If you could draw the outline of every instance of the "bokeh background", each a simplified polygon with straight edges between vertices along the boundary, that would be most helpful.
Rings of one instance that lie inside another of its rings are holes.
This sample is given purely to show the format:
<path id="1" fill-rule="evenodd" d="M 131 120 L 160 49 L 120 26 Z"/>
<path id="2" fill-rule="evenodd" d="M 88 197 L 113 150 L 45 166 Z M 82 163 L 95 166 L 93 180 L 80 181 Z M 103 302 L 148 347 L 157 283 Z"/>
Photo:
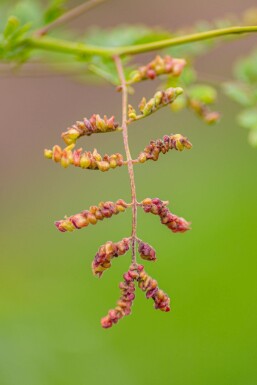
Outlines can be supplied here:
<path id="1" fill-rule="evenodd" d="M 129 255 L 120 258 L 100 281 L 91 275 L 91 262 L 99 246 L 109 240 L 117 241 L 130 234 L 130 212 L 74 233 L 59 233 L 53 225 L 53 221 L 80 211 L 102 200 L 130 199 L 129 182 L 126 167 L 100 174 L 72 168 L 65 170 L 43 158 L 42 149 L 60 142 L 60 133 L 74 121 L 95 112 L 120 117 L 120 97 L 111 86 L 96 86 L 78 83 L 68 77 L 51 74 L 34 77 L 9 75 L 0 76 L 1 176 L 0 200 L 1 204 L 0 301 L 0 385 L 97 385 L 102 383 L 116 385 L 170 384 L 183 385 L 257 385 L 256 281 L 257 229 L 257 152 L 247 144 L 247 133 L 237 125 L 235 117 L 238 107 L 221 95 L 217 108 L 224 115 L 219 125 L 207 127 L 189 112 L 174 116 L 168 108 L 128 129 L 132 152 L 135 156 L 150 140 L 171 132 L 186 134 L 195 146 L 191 151 L 181 153 L 173 152 L 158 160 L 135 168 L 138 200 L 148 196 L 169 200 L 172 211 L 192 221 L 192 231 L 185 234 L 171 234 L 156 217 L 139 212 L 138 236 L 154 245 L 159 260 L 153 264 L 145 262 L 146 269 L 171 296 L 172 310 L 169 314 L 156 311 L 138 290 L 132 314 L 110 330 L 102 330 L 99 321 L 116 302 L 119 295 L 118 283 L 129 264 Z M 75 27 L 84 28 L 97 24 L 110 27 L 120 23 L 145 23 L 173 29 L 204 19 L 210 20 L 228 13 L 238 13 L 255 4 L 253 0 L 204 1 L 129 1 L 111 0 L 73 23 Z M 233 60 L 248 53 L 257 42 L 255 35 L 218 46 L 197 62 L 198 71 L 213 78 L 230 79 Z M 87 149 L 97 147 L 100 153 L 123 152 L 121 134 L 88 137 Z M 135 102 L 143 95 L 150 96 L 158 82 L 136 86 Z"/>

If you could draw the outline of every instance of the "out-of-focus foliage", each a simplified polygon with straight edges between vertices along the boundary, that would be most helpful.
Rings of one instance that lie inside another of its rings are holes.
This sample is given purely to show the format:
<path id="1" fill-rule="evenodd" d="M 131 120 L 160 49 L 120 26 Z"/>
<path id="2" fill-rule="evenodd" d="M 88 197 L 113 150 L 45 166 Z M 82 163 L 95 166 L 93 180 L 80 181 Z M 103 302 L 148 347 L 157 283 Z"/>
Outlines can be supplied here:
<path id="1" fill-rule="evenodd" d="M 52 0 L 47 8 L 44 13 L 44 20 L 46 24 L 52 22 L 60 16 L 66 11 L 66 7 L 65 6 L 66 0 Z"/>
<path id="2" fill-rule="evenodd" d="M 74 61 L 74 57 L 57 53 L 44 53 L 43 59 L 50 62 L 48 63 L 54 62 L 55 66 L 54 67 L 62 72 L 75 73 L 74 68 L 76 65 L 76 77 L 83 81 L 90 81 L 92 82 L 104 80 L 112 84 L 117 85 L 119 84 L 116 68 L 112 59 L 105 57 L 90 55 L 85 55 L 78 57 Z M 92 28 L 85 34 L 79 37 L 75 37 L 81 42 L 90 45 L 105 47 L 113 47 L 142 44 L 153 41 L 157 41 L 163 39 L 171 37 L 170 33 L 165 31 L 147 27 L 140 25 L 132 26 L 126 25 L 122 25 L 112 29 L 108 29 Z M 122 59 L 125 70 L 126 78 L 129 74 L 136 66 L 131 64 L 131 58 L 128 56 Z"/>
<path id="3" fill-rule="evenodd" d="M 234 81 L 236 82 L 227 82 L 223 84 L 223 88 L 225 92 L 229 97 L 243 106 L 248 106 L 253 104 L 256 99 L 253 94 L 250 86 L 241 82 L 241 83 Z"/>
<path id="4" fill-rule="evenodd" d="M 90 44 L 105 47 L 114 47 L 132 45 L 142 44 L 165 39 L 172 37 L 172 34 L 166 31 L 158 29 L 152 28 L 147 27 L 142 25 L 136 25 L 132 26 L 128 25 L 120 25 L 115 28 L 109 29 L 94 28 L 89 31 L 82 40 L 88 44 Z"/>
<path id="5" fill-rule="evenodd" d="M 151 28 L 141 25 L 130 26 L 128 25 L 121 25 L 111 29 L 106 29 L 94 28 L 88 31 L 88 33 L 79 40 L 87 44 L 104 47 L 115 47 L 133 45 L 141 44 L 160 40 L 170 38 L 171 34 L 167 31 Z M 119 83 L 116 68 L 112 59 L 95 56 L 91 56 L 87 66 L 88 70 L 113 84 L 118 85 Z M 128 75 L 134 68 L 133 66 L 129 65 L 130 59 L 128 56 L 125 60 L 123 57 L 123 64 L 125 64 L 125 75 Z"/>
<path id="6" fill-rule="evenodd" d="M 14 2 L 1 1 L 0 5 L 1 19 L 4 24 L 10 16 L 15 16 L 20 22 L 22 24 L 30 23 L 33 29 L 37 28 L 53 21 L 63 13 L 66 11 L 65 3 L 68 1 L 64 0 L 52 0 L 44 2 L 37 0 L 22 0 Z"/>
<path id="7" fill-rule="evenodd" d="M 243 127 L 249 130 L 249 140 L 251 144 L 255 147 L 257 147 L 257 51 L 255 51 L 248 57 L 240 60 L 235 66 L 234 70 L 234 74 L 235 80 L 227 83 L 223 84 L 223 89 L 226 94 L 233 100 L 240 104 L 244 108 L 237 118 L 239 124 Z"/>
<path id="8" fill-rule="evenodd" d="M 215 47 L 223 41 L 233 39 L 233 36 L 226 36 L 221 39 L 210 39 L 197 42 L 169 48 L 164 51 L 173 56 L 186 58 L 188 62 L 188 66 L 179 80 L 181 86 L 186 88 L 187 92 L 174 102 L 171 107 L 173 111 L 179 111 L 189 106 L 188 99 L 189 98 L 198 103 L 202 103 L 203 107 L 206 105 L 215 103 L 217 95 L 215 88 L 207 85 L 197 83 L 197 75 L 193 68 L 194 61 L 197 57 L 207 53 L 211 49 Z M 246 106 L 251 106 L 256 105 L 256 83 L 250 85 L 251 81 L 257 78 L 257 66 L 253 64 L 251 59 L 244 62 L 237 66 L 235 71 L 240 83 L 231 82 L 223 86 L 227 94 L 240 103 Z M 256 9 L 251 9 L 243 14 L 240 18 L 230 15 L 223 19 L 218 19 L 211 22 L 201 21 L 191 28 L 183 29 L 174 34 L 180 36 L 187 34 L 199 32 L 203 32 L 214 29 L 230 27 L 234 25 L 254 25 L 257 21 L 257 14 Z M 249 135 L 249 139 L 251 143 L 257 146 L 257 136 L 252 129 Z M 170 79 L 168 84 L 174 83 L 174 79 Z M 257 64 L 257 54 L 254 62 Z M 177 84 L 178 82 L 175 78 Z"/>
<path id="9" fill-rule="evenodd" d="M 7 2 L 1 2 L 0 7 L 1 20 L 0 29 L 0 60 L 19 62 L 17 63 L 23 62 L 29 59 L 31 55 L 31 51 L 23 41 L 31 33 L 38 28 L 42 27 L 59 16 L 65 11 L 64 6 L 65 0 L 52 0 L 46 5 L 39 1 L 35 0 L 24 0 L 17 2 L 13 5 Z"/>
<path id="10" fill-rule="evenodd" d="M 89 61 L 86 68 L 94 74 L 100 77 L 110 83 L 115 85 L 119 85 L 119 80 L 114 62 L 111 59 L 97 56 L 92 56 L 90 61 Z M 134 68 L 135 67 L 129 65 L 129 58 L 123 58 L 123 62 L 125 70 L 125 76 L 128 77 L 128 75 Z"/>
<path id="11" fill-rule="evenodd" d="M 12 61 L 13 60 L 22 62 L 26 60 L 29 54 L 25 44 L 19 44 L 25 36 L 27 32 L 31 27 L 29 23 L 24 24 L 22 25 L 19 19 L 15 16 L 11 16 L 7 21 L 6 25 L 2 32 L 0 36 L 0 60 L 8 60 Z"/>
<path id="12" fill-rule="evenodd" d="M 198 100 L 203 103 L 207 104 L 211 104 L 215 102 L 216 100 L 217 94 L 216 89 L 208 85 L 202 84 L 193 84 L 188 90 L 188 96 L 192 98 Z"/>

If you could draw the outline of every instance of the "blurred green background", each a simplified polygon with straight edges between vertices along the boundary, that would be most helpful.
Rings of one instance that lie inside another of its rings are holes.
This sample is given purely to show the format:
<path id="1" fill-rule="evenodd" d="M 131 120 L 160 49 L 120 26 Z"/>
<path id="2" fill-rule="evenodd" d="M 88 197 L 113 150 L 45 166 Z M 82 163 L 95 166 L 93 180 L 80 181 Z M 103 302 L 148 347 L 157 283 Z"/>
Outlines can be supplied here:
<path id="1" fill-rule="evenodd" d="M 79 84 L 66 77 L 51 75 L 37 78 L 19 77 L 0 77 L 1 113 L 0 120 L 2 136 L 1 161 L 1 206 L 0 331 L 0 385 L 97 385 L 103 383 L 115 385 L 169 384 L 184 385 L 255 385 L 257 381 L 256 349 L 257 337 L 256 281 L 257 229 L 257 152 L 247 144 L 247 132 L 237 126 L 235 119 L 237 106 L 221 96 L 217 108 L 224 116 L 217 126 L 207 127 L 189 112 L 177 115 L 167 108 L 149 118 L 130 127 L 129 134 L 132 152 L 135 156 L 149 141 L 170 133 L 181 133 L 188 136 L 194 149 L 182 153 L 172 152 L 158 160 L 135 168 L 138 200 L 148 196 L 170 200 L 170 210 L 192 222 L 192 230 L 185 234 L 171 234 L 155 217 L 139 211 L 138 236 L 148 242 L 157 250 L 157 263 L 144 262 L 145 268 L 171 297 L 172 311 L 168 313 L 154 311 L 151 300 L 146 300 L 142 292 L 137 291 L 133 314 L 109 330 L 102 330 L 99 320 L 114 306 L 119 295 L 118 285 L 130 262 L 129 254 L 114 261 L 112 268 L 99 280 L 91 275 L 91 262 L 99 246 L 109 240 L 117 241 L 130 234 L 131 216 L 129 212 L 73 233 L 59 233 L 53 225 L 53 221 L 78 212 L 102 200 L 130 199 L 129 182 L 126 167 L 102 174 L 71 168 L 65 170 L 43 158 L 42 149 L 61 142 L 60 133 L 74 121 L 95 112 L 120 117 L 120 96 L 109 86 L 102 87 Z M 256 37 L 231 43 L 231 51 L 226 47 L 218 48 L 198 64 L 199 70 L 229 79 L 229 69 L 234 58 L 250 49 L 256 41 Z M 90 150 L 96 146 L 100 153 L 123 152 L 121 134 L 86 137 L 83 146 Z M 131 98 L 135 104 L 142 95 L 150 96 L 158 82 L 136 86 L 136 95 Z M 157 20 L 168 26 L 168 16 L 164 8 L 151 5 L 151 13 L 160 9 Z M 195 2 L 194 19 L 203 18 L 208 7 L 200 8 L 200 3 Z M 185 11 L 188 2 L 183 0 L 177 10 L 182 24 Z M 107 5 L 92 12 L 92 16 L 100 12 L 100 24 L 109 9 Z M 144 12 L 145 0 L 138 5 L 142 20 L 148 22 Z M 237 10 L 241 2 L 232 2 L 224 5 L 224 14 L 233 4 Z M 131 21 L 131 13 L 126 20 L 124 2 L 119 9 L 125 21 Z M 173 15 L 174 22 L 179 26 L 179 21 Z M 110 25 L 115 24 L 113 14 Z"/>

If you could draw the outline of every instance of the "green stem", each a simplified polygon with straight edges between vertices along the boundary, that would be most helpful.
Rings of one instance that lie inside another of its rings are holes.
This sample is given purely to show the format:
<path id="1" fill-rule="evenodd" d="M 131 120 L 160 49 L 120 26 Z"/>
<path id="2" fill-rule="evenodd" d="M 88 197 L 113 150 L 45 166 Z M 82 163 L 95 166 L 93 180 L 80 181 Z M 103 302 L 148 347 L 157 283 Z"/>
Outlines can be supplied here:
<path id="1" fill-rule="evenodd" d="M 113 56 L 113 49 L 104 48 L 96 46 L 87 45 L 83 43 L 75 43 L 65 40 L 48 37 L 31 37 L 22 42 L 26 44 L 30 47 L 44 50 L 57 52 L 75 55 L 77 56 L 90 55 L 104 56 L 111 57 Z"/>
<path id="2" fill-rule="evenodd" d="M 224 28 L 177 37 L 154 42 L 130 46 L 112 47 L 108 48 L 97 46 L 88 45 L 81 43 L 74 43 L 64 40 L 47 37 L 31 37 L 26 39 L 25 43 L 32 48 L 36 48 L 44 50 L 59 52 L 81 56 L 82 55 L 95 55 L 108 57 L 112 57 L 115 55 L 121 56 L 126 55 L 133 55 L 156 50 L 162 49 L 167 47 L 180 45 L 199 41 L 229 35 L 257 32 L 257 26 L 249 26 L 239 27 L 234 27 Z"/>
<path id="3" fill-rule="evenodd" d="M 156 50 L 165 48 L 167 47 L 181 45 L 208 39 L 215 38 L 228 35 L 248 33 L 257 32 L 257 26 L 245 26 L 243 27 L 237 26 L 231 27 L 213 30 L 177 37 L 163 40 L 151 43 L 142 44 L 133 46 L 121 47 L 119 49 L 119 54 L 122 55 L 126 54 L 127 55 L 137 54 Z"/>

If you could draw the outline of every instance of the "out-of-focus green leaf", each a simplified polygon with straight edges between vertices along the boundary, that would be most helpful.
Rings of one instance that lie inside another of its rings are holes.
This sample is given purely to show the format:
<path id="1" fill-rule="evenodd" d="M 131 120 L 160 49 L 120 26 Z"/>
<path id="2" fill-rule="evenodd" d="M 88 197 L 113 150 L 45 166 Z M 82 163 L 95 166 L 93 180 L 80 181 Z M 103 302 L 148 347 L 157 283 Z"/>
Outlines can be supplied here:
<path id="1" fill-rule="evenodd" d="M 94 73 L 96 75 L 97 75 L 101 77 L 107 81 L 115 85 L 119 85 L 119 79 L 114 61 L 112 59 L 96 56 L 92 56 L 88 62 L 88 69 Z M 129 75 L 134 68 L 128 65 L 129 59 L 127 58 L 123 60 L 124 70 L 126 79 L 128 79 Z"/>
<path id="2" fill-rule="evenodd" d="M 27 49 L 25 44 L 20 44 L 21 40 L 25 37 L 26 33 L 30 30 L 31 26 L 29 23 L 22 25 L 19 19 L 15 16 L 11 16 L 8 20 L 5 27 L 2 35 L 0 35 L 0 59 L 10 61 L 22 62 L 28 58 L 29 54 L 29 49 Z"/>
<path id="3" fill-rule="evenodd" d="M 96 75 L 101 77 L 107 81 L 113 84 L 118 85 L 119 81 L 116 68 L 114 62 L 111 60 L 99 57 L 92 57 L 92 58 L 88 64 L 88 69 L 94 73 Z"/>
<path id="4" fill-rule="evenodd" d="M 13 15 L 19 19 L 21 25 L 29 23 L 33 28 L 35 28 L 39 27 L 43 24 L 43 20 L 42 16 L 43 14 L 43 10 L 42 6 L 39 1 L 33 0 L 22 0 L 17 3 L 12 7 L 8 10 L 9 15 Z"/>
<path id="5" fill-rule="evenodd" d="M 257 51 L 255 51 L 247 57 L 239 61 L 235 66 L 234 71 L 234 75 L 237 80 L 234 82 L 224 83 L 223 88 L 224 92 L 232 99 L 245 107 L 249 107 L 243 110 L 237 117 L 238 123 L 243 127 L 250 130 L 249 135 L 249 141 L 252 146 L 257 147 Z"/>
<path id="6" fill-rule="evenodd" d="M 182 57 L 186 59 L 191 59 L 197 56 L 203 55 L 205 53 L 210 49 L 217 44 L 217 40 L 211 39 L 207 39 L 207 40 L 196 42 L 192 44 L 192 43 L 185 44 L 178 46 L 167 48 L 166 52 L 172 56 L 177 57 Z M 175 36 L 179 37 L 188 34 L 203 32 L 210 30 L 215 28 L 215 20 L 213 23 L 205 21 L 200 21 L 190 28 L 184 29 L 179 30 L 175 32 Z"/>
<path id="7" fill-rule="evenodd" d="M 170 104 L 170 107 L 172 111 L 177 112 L 183 110 L 185 107 L 186 109 L 187 103 L 186 96 L 182 94 L 177 98 L 175 99 L 173 103 Z"/>
<path id="8" fill-rule="evenodd" d="M 257 148 L 257 129 L 255 130 L 251 130 L 249 133 L 248 138 L 249 142 L 253 147 Z"/>
<path id="9" fill-rule="evenodd" d="M 190 86 L 187 90 L 188 94 L 190 98 L 195 99 L 205 104 L 210 104 L 214 103 L 217 97 L 217 94 L 216 89 L 208 85 L 202 84 L 197 84 Z"/>
<path id="10" fill-rule="evenodd" d="M 180 77 L 180 81 L 181 80 L 183 85 L 186 86 L 188 86 L 197 80 L 197 74 L 193 67 L 187 65 L 184 69 Z"/>
<path id="11" fill-rule="evenodd" d="M 250 84 L 255 83 L 257 83 L 257 51 L 254 51 L 250 56 L 241 60 L 236 64 L 234 72 L 235 73 L 235 77 L 240 80 L 246 82 Z"/>
<path id="12" fill-rule="evenodd" d="M 47 24 L 53 21 L 63 14 L 66 10 L 65 6 L 66 0 L 52 0 L 44 13 L 44 22 Z"/>
<path id="13" fill-rule="evenodd" d="M 1 25 L 6 25 L 2 28 L 2 34 L 0 34 L 0 59 L 7 61 L 13 61 L 19 63 L 26 61 L 30 55 L 30 51 L 26 44 L 21 42 L 32 28 L 36 28 L 42 25 L 42 4 L 36 0 L 25 0 L 14 3 L 14 5 L 9 3 L 5 5 L 0 4 L 1 19 L 6 21 Z"/>
<path id="14" fill-rule="evenodd" d="M 99 46 L 112 47 L 120 46 L 133 45 L 145 43 L 162 39 L 168 38 L 172 35 L 168 32 L 142 26 L 132 26 L 122 25 L 110 30 L 95 28 L 87 33 L 83 40 L 88 44 Z"/>
<path id="15" fill-rule="evenodd" d="M 116 67 L 112 59 L 96 56 L 85 56 L 78 58 L 60 53 L 52 52 L 44 52 L 40 51 L 37 59 L 45 62 L 48 67 L 52 70 L 61 73 L 69 75 L 81 81 L 90 81 L 99 83 L 99 81 L 102 82 L 103 80 L 114 85 L 118 85 L 119 81 Z M 125 76 L 128 77 L 128 75 L 133 68 L 128 64 L 128 58 L 124 58 L 123 60 Z"/>
<path id="16" fill-rule="evenodd" d="M 186 66 L 183 70 L 181 75 L 179 77 L 171 76 L 167 75 L 164 83 L 163 83 L 161 88 L 165 87 L 166 88 L 173 87 L 177 87 L 182 86 L 180 87 L 184 88 L 188 87 L 191 84 L 196 81 L 197 77 L 197 74 L 195 70 L 190 66 Z"/>
<path id="17" fill-rule="evenodd" d="M 227 82 L 222 85 L 223 90 L 227 96 L 228 96 L 235 101 L 244 106 L 248 106 L 249 107 L 251 106 L 257 101 L 256 96 L 253 92 L 253 91 L 248 84 L 236 82 Z"/>
<path id="18" fill-rule="evenodd" d="M 64 0 L 53 0 L 45 14 L 44 12 L 44 4 L 38 0 L 24 0 L 14 4 L 8 4 L 4 5 L 0 3 L 0 12 L 2 20 L 6 19 L 5 30 L 0 24 L 0 31 L 3 30 L 0 34 L 0 60 L 11 61 L 18 63 L 22 63 L 26 61 L 31 57 L 45 61 L 49 58 L 50 62 L 54 58 L 47 52 L 36 50 L 32 50 L 27 47 L 25 43 L 21 45 L 20 42 L 26 37 L 28 32 L 42 27 L 49 21 L 60 14 L 61 4 L 64 4 Z M 59 30 L 53 32 L 54 37 L 55 36 L 63 39 L 74 40 L 74 35 L 71 30 L 65 29 L 61 31 Z M 61 60 L 66 63 L 71 67 L 73 65 L 67 55 L 62 55 L 62 59 L 58 58 L 57 62 L 61 64 Z M 12 15 L 7 20 L 6 15 Z M 45 15 L 49 12 L 48 16 Z"/>
<path id="19" fill-rule="evenodd" d="M 182 57 L 186 59 L 193 59 L 198 56 L 202 55 L 225 40 L 230 40 L 236 38 L 228 34 L 228 36 L 224 36 L 218 39 L 209 39 L 197 42 L 185 44 L 179 46 L 171 47 L 165 50 L 169 55 L 176 57 Z M 205 32 L 211 30 L 239 25 L 250 25 L 244 18 L 237 19 L 239 18 L 232 15 L 228 15 L 228 16 L 222 19 L 217 19 L 209 22 L 207 21 L 200 21 L 191 27 L 179 30 L 174 32 L 174 36 L 178 36 L 177 37 L 200 32 Z"/>
<path id="20" fill-rule="evenodd" d="M 20 27 L 16 28 L 17 29 L 13 31 L 13 33 L 9 36 L 9 40 L 15 42 L 13 41 L 17 41 L 23 38 L 24 38 L 25 34 L 31 29 L 31 24 L 27 23 L 28 24 L 25 24 Z"/>
<path id="21" fill-rule="evenodd" d="M 177 46 L 171 47 L 165 50 L 166 53 L 171 56 L 176 57 L 188 59 L 191 59 L 197 56 L 204 54 L 207 50 L 213 46 L 213 42 L 209 40 L 204 41 L 206 42 L 201 42 L 199 43 L 197 42 L 193 44 L 184 44 L 180 46 Z M 180 34 L 176 36 L 183 36 L 183 33 Z"/>
<path id="22" fill-rule="evenodd" d="M 254 109 L 249 109 L 245 110 L 239 114 L 238 119 L 239 124 L 243 127 L 248 129 L 252 129 L 257 130 L 257 108 L 252 108 Z"/>
<path id="23" fill-rule="evenodd" d="M 14 16 L 10 16 L 8 20 L 5 28 L 3 32 L 3 36 L 6 40 L 7 39 L 18 29 L 20 25 L 20 21 Z"/>

